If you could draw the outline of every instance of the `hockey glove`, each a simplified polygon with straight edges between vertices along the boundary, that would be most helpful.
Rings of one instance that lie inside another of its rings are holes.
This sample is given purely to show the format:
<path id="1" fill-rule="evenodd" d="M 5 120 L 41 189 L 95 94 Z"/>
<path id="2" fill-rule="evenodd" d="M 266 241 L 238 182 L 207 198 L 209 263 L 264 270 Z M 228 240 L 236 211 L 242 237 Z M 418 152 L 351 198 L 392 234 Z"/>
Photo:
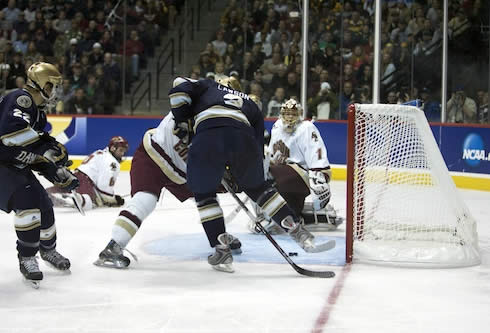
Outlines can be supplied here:
<path id="1" fill-rule="evenodd" d="M 174 129 L 173 130 L 173 134 L 183 141 L 181 142 L 187 145 L 190 143 L 192 129 L 190 125 L 190 120 L 186 122 L 175 123 Z"/>
<path id="2" fill-rule="evenodd" d="M 124 198 L 123 198 L 120 196 L 119 195 L 115 195 L 115 198 L 117 207 L 123 206 L 125 202 Z"/>
<path id="3" fill-rule="evenodd" d="M 313 206 L 315 210 L 319 210 L 324 208 L 328 204 L 331 196 L 330 187 L 324 174 L 320 171 L 315 171 L 309 170 L 308 172 L 310 189 L 311 191 L 313 202 Z"/>

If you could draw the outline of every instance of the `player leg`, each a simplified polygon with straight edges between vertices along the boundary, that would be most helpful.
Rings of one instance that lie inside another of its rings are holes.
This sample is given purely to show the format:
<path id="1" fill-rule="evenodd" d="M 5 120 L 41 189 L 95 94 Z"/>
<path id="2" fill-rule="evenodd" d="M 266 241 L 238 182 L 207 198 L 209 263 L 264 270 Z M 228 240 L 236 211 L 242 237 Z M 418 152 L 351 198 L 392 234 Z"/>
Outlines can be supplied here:
<path id="1" fill-rule="evenodd" d="M 130 263 L 130 259 L 123 254 L 123 251 L 139 229 L 144 220 L 152 213 L 156 206 L 162 188 L 171 182 L 151 159 L 145 151 L 143 145 L 140 145 L 133 157 L 130 173 L 131 187 L 132 198 L 127 203 L 124 209 L 121 210 L 113 226 L 111 239 L 105 248 L 100 252 L 99 258 L 93 263 L 98 266 L 113 268 L 127 268 Z"/>
<path id="2" fill-rule="evenodd" d="M 56 248 L 56 241 L 57 239 L 54 212 L 52 203 L 47 193 L 39 182 L 37 182 L 31 186 L 37 191 L 40 202 L 41 223 L 39 252 L 42 259 L 53 268 L 64 271 L 69 269 L 71 265 L 69 260 L 58 252 Z"/>
<path id="3" fill-rule="evenodd" d="M 233 260 L 230 245 L 234 239 L 226 231 L 222 210 L 216 198 L 216 191 L 220 184 L 224 174 L 226 162 L 226 150 L 225 145 L 229 143 L 224 140 L 226 136 L 227 128 L 216 128 L 214 129 L 209 129 L 195 136 L 189 150 L 187 173 L 187 180 L 189 188 L 194 194 L 201 222 L 211 247 L 215 249 L 215 253 L 208 257 L 208 262 L 214 269 L 230 273 L 234 271 L 232 264 Z"/>

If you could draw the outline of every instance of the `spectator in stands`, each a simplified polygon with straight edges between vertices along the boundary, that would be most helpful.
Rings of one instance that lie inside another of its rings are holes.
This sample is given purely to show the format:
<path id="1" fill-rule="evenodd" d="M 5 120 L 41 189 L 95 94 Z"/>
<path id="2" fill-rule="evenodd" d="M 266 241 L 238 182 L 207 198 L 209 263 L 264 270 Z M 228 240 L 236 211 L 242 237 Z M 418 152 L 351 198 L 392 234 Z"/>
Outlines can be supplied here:
<path id="1" fill-rule="evenodd" d="M 72 38 L 69 42 L 70 45 L 68 49 L 66 50 L 65 55 L 67 57 L 69 65 L 73 65 L 80 62 L 81 54 L 81 53 L 78 48 L 78 42 L 76 38 Z"/>
<path id="2" fill-rule="evenodd" d="M 258 83 L 256 82 L 252 82 L 250 85 L 250 90 L 249 94 L 252 94 L 256 96 L 260 102 L 256 102 L 260 110 L 264 113 L 267 110 L 263 110 L 262 106 L 266 103 L 263 102 L 263 90 L 262 86 Z"/>
<path id="3" fill-rule="evenodd" d="M 214 74 L 215 72 L 215 80 L 218 81 L 224 79 L 225 79 L 229 76 L 225 74 L 225 66 L 223 62 L 219 61 L 215 64 Z"/>
<path id="4" fill-rule="evenodd" d="M 393 63 L 391 53 L 386 50 L 384 50 L 382 54 L 381 66 L 380 70 L 381 76 L 381 82 L 382 88 L 386 88 L 390 86 L 391 82 L 393 82 L 396 69 L 394 64 Z"/>
<path id="5" fill-rule="evenodd" d="M 310 99 L 308 103 L 308 113 L 307 118 L 324 119 L 334 119 L 336 115 L 335 116 L 335 111 L 338 110 L 338 98 L 335 93 L 331 89 L 331 85 L 327 82 L 322 82 L 320 90 L 316 96 Z"/>
<path id="6" fill-rule="evenodd" d="M 467 96 L 465 91 L 463 87 L 459 85 L 452 94 L 450 99 L 447 103 L 447 122 L 456 123 L 475 123 L 477 119 L 477 109 L 476 102 L 471 98 Z"/>
<path id="7" fill-rule="evenodd" d="M 101 46 L 105 53 L 106 52 L 112 53 L 116 53 L 116 49 L 113 36 L 112 36 L 110 31 L 107 30 L 103 32 L 101 39 L 99 42 L 101 45 Z"/>
<path id="8" fill-rule="evenodd" d="M 53 56 L 53 47 L 50 41 L 45 38 L 45 35 L 43 29 L 38 29 L 36 32 L 35 36 L 35 40 L 36 48 L 42 55 L 46 57 Z"/>
<path id="9" fill-rule="evenodd" d="M 139 36 L 137 30 L 131 30 L 130 34 L 130 38 L 126 42 L 125 49 L 121 49 L 121 54 L 125 55 L 130 61 L 131 69 L 132 79 L 137 79 L 139 76 L 139 71 L 141 63 L 145 61 L 144 47 L 143 43 L 139 40 Z"/>
<path id="10" fill-rule="evenodd" d="M 287 84 L 285 88 L 285 94 L 287 99 L 293 98 L 299 100 L 300 92 L 300 83 L 297 74 L 294 72 L 289 72 L 287 76 Z"/>
<path id="11" fill-rule="evenodd" d="M 82 67 L 80 63 L 75 63 L 72 67 L 72 73 L 69 78 L 70 78 L 71 83 L 74 88 L 83 88 L 87 82 L 86 77 L 83 73 L 83 71 Z"/>
<path id="12" fill-rule="evenodd" d="M 13 24 L 12 37 L 19 36 L 23 33 L 27 33 L 28 31 L 28 23 L 25 19 L 25 14 L 21 10 L 18 15 L 17 19 Z M 16 38 L 12 38 L 13 40 Z"/>
<path id="13" fill-rule="evenodd" d="M 74 94 L 75 89 L 72 86 L 69 78 L 65 77 L 64 76 L 62 83 L 62 85 L 58 87 L 57 93 L 58 101 L 55 108 L 57 114 L 61 114 L 65 113 L 64 110 L 65 106 L 69 99 L 71 99 Z"/>
<path id="14" fill-rule="evenodd" d="M 243 79 L 247 80 L 248 81 L 252 80 L 254 75 L 255 69 L 256 69 L 258 64 L 257 63 L 253 57 L 252 53 L 247 51 L 244 55 L 243 66 L 241 73 L 242 73 Z"/>
<path id="15" fill-rule="evenodd" d="M 211 43 L 213 47 L 217 54 L 221 57 L 225 54 L 227 46 L 227 44 L 224 40 L 224 31 L 220 30 L 216 33 L 216 39 L 214 39 Z"/>
<path id="16" fill-rule="evenodd" d="M 277 87 L 275 90 L 274 94 L 268 104 L 266 117 L 279 117 L 282 104 L 286 101 L 284 88 L 282 87 Z"/>
<path id="17" fill-rule="evenodd" d="M 84 89 L 86 98 L 91 101 L 93 105 L 93 114 L 104 114 L 104 88 L 101 81 L 97 80 L 96 75 L 90 73 L 87 78 L 87 83 Z"/>
<path id="18" fill-rule="evenodd" d="M 208 51 L 204 51 L 200 53 L 199 65 L 202 73 L 205 73 L 210 72 L 214 70 L 214 64 L 210 59 L 210 55 Z"/>
<path id="19" fill-rule="evenodd" d="M 53 21 L 53 27 L 58 33 L 62 33 L 63 34 L 71 29 L 71 22 L 66 16 L 66 11 L 61 9 L 58 13 L 57 17 Z"/>
<path id="20" fill-rule="evenodd" d="M 343 88 L 340 95 L 339 115 L 340 115 L 339 119 L 346 120 L 347 118 L 347 111 L 348 107 L 353 101 L 355 97 L 355 96 L 353 92 L 353 86 L 351 82 L 346 80 L 343 84 Z"/>
<path id="21" fill-rule="evenodd" d="M 277 73 L 273 75 L 270 86 L 271 91 L 275 91 L 276 89 L 280 87 L 285 88 L 287 85 L 287 73 L 288 75 L 287 66 L 283 64 L 279 66 L 278 71 Z"/>
<path id="22" fill-rule="evenodd" d="M 36 45 L 37 44 L 33 41 L 30 41 L 28 44 L 27 53 L 26 51 L 25 58 L 30 59 L 34 62 L 35 61 L 39 61 L 39 60 L 41 57 L 41 53 L 37 50 Z"/>
<path id="23" fill-rule="evenodd" d="M 8 24 L 11 30 L 13 24 L 17 19 L 21 11 L 16 6 L 16 1 L 14 0 L 9 0 L 7 4 L 7 7 L 3 8 L 2 12 L 3 14 L 4 19 Z"/>
<path id="24" fill-rule="evenodd" d="M 80 87 L 75 89 L 75 94 L 67 102 L 64 108 L 64 114 L 92 114 L 93 108 L 91 101 L 85 96 L 84 88 Z"/>
<path id="25" fill-rule="evenodd" d="M 398 104 L 398 96 L 396 91 L 392 90 L 388 92 L 386 102 L 388 104 Z"/>
<path id="26" fill-rule="evenodd" d="M 97 42 L 93 44 L 92 51 L 89 56 L 89 62 L 91 66 L 95 66 L 97 64 L 102 64 L 104 61 L 104 51 L 102 48 L 101 44 L 98 42 Z"/>
<path id="27" fill-rule="evenodd" d="M 428 87 L 423 87 L 420 92 L 420 100 L 422 104 L 422 109 L 423 109 L 427 119 L 430 122 L 441 122 L 441 109 L 440 100 L 438 101 L 433 97 L 431 92 Z"/>
<path id="28" fill-rule="evenodd" d="M 9 64 L 9 72 L 6 80 L 6 89 L 13 89 L 17 87 L 17 85 L 16 81 L 18 77 L 23 77 L 25 82 L 26 76 L 25 67 L 23 62 L 22 53 L 18 52 L 15 52 L 12 60 Z"/>
<path id="29" fill-rule="evenodd" d="M 113 80 L 107 77 L 103 67 L 99 63 L 95 68 L 95 72 L 98 90 L 99 89 L 103 91 L 103 114 L 114 114 L 115 106 L 120 103 L 121 98 L 120 96 L 122 95 L 120 82 L 116 82 Z"/>
<path id="30" fill-rule="evenodd" d="M 270 59 L 266 59 L 261 67 L 262 70 L 264 74 L 264 80 L 267 82 L 271 82 L 273 75 L 278 73 L 280 67 L 283 65 L 282 60 L 282 56 L 280 52 L 274 52 L 271 58 Z"/>
<path id="31" fill-rule="evenodd" d="M 489 109 L 488 105 L 489 99 L 488 91 L 484 89 L 478 89 L 477 94 L 478 111 L 477 112 L 477 122 L 483 124 L 490 124 L 490 120 Z"/>
<path id="32" fill-rule="evenodd" d="M 35 13 L 37 9 L 37 2 L 39 1 L 33 0 L 29 0 L 27 4 L 27 7 L 24 9 L 25 19 L 28 23 L 34 21 L 35 15 Z"/>
<path id="33" fill-rule="evenodd" d="M 16 53 L 17 52 L 21 52 L 23 57 L 27 52 L 28 44 L 29 43 L 28 36 L 27 32 L 23 32 L 22 34 L 21 32 L 19 39 L 14 42 L 13 43 L 13 47 Z"/>

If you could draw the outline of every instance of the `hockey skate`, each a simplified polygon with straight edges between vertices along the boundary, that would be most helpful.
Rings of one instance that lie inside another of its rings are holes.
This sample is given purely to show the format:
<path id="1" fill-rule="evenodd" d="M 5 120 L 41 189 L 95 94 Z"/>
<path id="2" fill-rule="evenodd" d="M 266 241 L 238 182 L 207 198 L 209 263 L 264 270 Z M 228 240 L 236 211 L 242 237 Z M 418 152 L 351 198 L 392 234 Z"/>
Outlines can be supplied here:
<path id="1" fill-rule="evenodd" d="M 232 265 L 233 259 L 231 250 L 230 245 L 232 242 L 234 237 L 227 233 L 223 233 L 218 236 L 218 240 L 219 244 L 215 246 L 215 253 L 208 257 L 208 262 L 212 267 L 213 269 L 224 272 L 233 273 L 234 269 Z"/>
<path id="2" fill-rule="evenodd" d="M 232 252 L 232 254 L 241 254 L 242 252 L 241 247 L 242 245 L 239 239 L 230 234 L 229 234 L 232 238 L 232 240 L 230 244 L 230 248 Z"/>
<path id="3" fill-rule="evenodd" d="M 40 285 L 40 282 L 43 278 L 43 273 L 40 271 L 36 256 L 26 257 L 22 257 L 19 253 L 18 257 L 19 261 L 19 267 L 21 272 L 24 277 L 26 282 L 32 286 L 33 288 L 38 289 Z"/>
<path id="4" fill-rule="evenodd" d="M 62 271 L 66 271 L 70 269 L 71 264 L 69 260 L 58 252 L 55 248 L 47 250 L 43 250 L 41 247 L 40 251 L 40 255 L 43 260 L 50 266 L 56 269 Z"/>
<path id="5" fill-rule="evenodd" d="M 99 253 L 99 257 L 94 263 L 94 265 L 102 267 L 115 268 L 120 269 L 124 269 L 128 267 L 130 263 L 130 259 L 123 255 L 123 248 L 117 243 L 113 240 L 111 240 L 103 251 Z"/>
<path id="6" fill-rule="evenodd" d="M 303 227 L 302 223 L 297 223 L 293 220 L 291 216 L 287 216 L 281 223 L 284 228 L 288 230 L 288 234 L 292 237 L 299 246 L 309 253 L 314 253 L 323 252 L 331 249 L 335 247 L 335 241 L 331 240 L 325 243 L 316 245 L 314 242 L 314 236 L 307 230 Z"/>

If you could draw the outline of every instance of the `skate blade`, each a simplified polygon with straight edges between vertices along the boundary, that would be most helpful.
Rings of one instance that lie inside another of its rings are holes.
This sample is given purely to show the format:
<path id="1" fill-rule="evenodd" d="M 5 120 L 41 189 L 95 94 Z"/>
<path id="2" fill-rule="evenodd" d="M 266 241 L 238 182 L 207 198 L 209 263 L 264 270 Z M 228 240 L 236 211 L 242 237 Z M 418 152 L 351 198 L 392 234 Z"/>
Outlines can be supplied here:
<path id="1" fill-rule="evenodd" d="M 305 252 L 310 253 L 317 253 L 327 251 L 332 249 L 335 248 L 336 244 L 335 240 L 331 240 L 327 242 L 322 244 L 313 244 L 310 246 L 305 246 L 304 248 Z"/>
<path id="2" fill-rule="evenodd" d="M 77 196 L 76 198 L 75 192 L 76 191 L 72 190 L 72 196 L 71 196 L 73 203 L 75 207 L 79 212 L 82 216 L 85 216 L 85 212 L 83 208 L 83 203 Z"/>
<path id="3" fill-rule="evenodd" d="M 229 273 L 233 273 L 234 271 L 233 265 L 230 263 L 226 264 L 222 264 L 212 265 L 212 268 L 218 271 L 226 272 Z"/>
<path id="4" fill-rule="evenodd" d="M 108 260 L 104 260 L 99 258 L 93 264 L 96 266 L 107 268 L 122 269 L 127 269 L 128 267 L 128 266 L 121 262 L 113 262 Z"/>
<path id="5" fill-rule="evenodd" d="M 29 286 L 35 289 L 39 289 L 41 280 L 32 280 L 24 278 L 24 283 Z"/>

